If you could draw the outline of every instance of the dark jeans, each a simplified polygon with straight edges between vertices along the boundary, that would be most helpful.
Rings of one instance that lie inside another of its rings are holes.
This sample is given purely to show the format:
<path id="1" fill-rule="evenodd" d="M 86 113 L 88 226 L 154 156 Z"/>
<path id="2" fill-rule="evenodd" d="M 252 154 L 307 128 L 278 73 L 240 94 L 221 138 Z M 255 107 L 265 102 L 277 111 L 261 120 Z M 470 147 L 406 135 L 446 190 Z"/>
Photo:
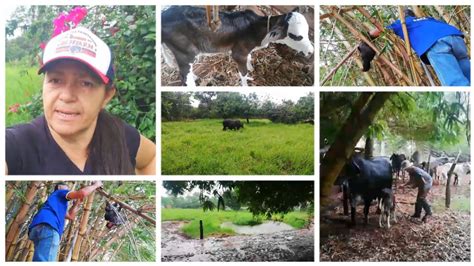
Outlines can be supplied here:
<path id="1" fill-rule="evenodd" d="M 416 202 L 415 207 L 415 212 L 414 216 L 418 217 L 422 216 L 421 215 L 422 208 L 425 211 L 425 215 L 432 215 L 431 208 L 430 204 L 427 202 L 426 198 L 430 190 L 430 188 L 418 188 L 418 193 Z"/>

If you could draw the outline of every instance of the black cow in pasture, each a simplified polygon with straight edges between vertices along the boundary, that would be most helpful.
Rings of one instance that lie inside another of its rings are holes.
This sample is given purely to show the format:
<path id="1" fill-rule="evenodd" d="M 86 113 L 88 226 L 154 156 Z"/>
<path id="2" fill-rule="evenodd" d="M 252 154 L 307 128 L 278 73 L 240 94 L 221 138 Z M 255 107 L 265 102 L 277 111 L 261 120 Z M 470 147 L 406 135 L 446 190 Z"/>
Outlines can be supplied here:
<path id="1" fill-rule="evenodd" d="M 373 199 L 381 199 L 383 196 L 383 189 L 392 189 L 392 168 L 388 159 L 383 157 L 375 157 L 369 160 L 365 159 L 360 155 L 355 155 L 347 162 L 341 174 L 336 181 L 336 183 L 343 184 L 347 182 L 351 207 L 351 224 L 354 225 L 356 224 L 355 218 L 358 195 L 364 200 L 364 221 L 366 225 L 368 221 L 369 208 Z"/>
<path id="2" fill-rule="evenodd" d="M 390 158 L 390 160 L 392 164 L 392 170 L 395 175 L 396 173 L 397 180 L 399 176 L 401 171 L 401 163 L 408 158 L 403 154 L 401 154 L 393 153 Z"/>
<path id="3" fill-rule="evenodd" d="M 173 6 L 164 10 L 161 15 L 162 52 L 167 64 L 171 66 L 178 66 L 182 85 L 194 86 L 194 75 L 192 71 L 192 65 L 196 57 L 203 54 L 229 53 L 237 64 L 242 86 L 247 86 L 247 80 L 252 80 L 248 74 L 254 70 L 251 64 L 251 53 L 256 50 L 267 47 L 270 42 L 284 44 L 306 56 L 314 52 L 314 48 L 308 37 L 309 26 L 304 16 L 296 11 L 281 15 L 271 16 L 260 16 L 249 10 L 234 12 L 219 12 L 220 25 L 214 30 L 210 28 L 207 22 L 205 9 L 191 6 Z"/>
<path id="4" fill-rule="evenodd" d="M 234 130 L 239 130 L 240 128 L 244 128 L 244 124 L 239 120 L 225 119 L 223 122 L 223 130 L 226 131 L 227 129 Z"/>

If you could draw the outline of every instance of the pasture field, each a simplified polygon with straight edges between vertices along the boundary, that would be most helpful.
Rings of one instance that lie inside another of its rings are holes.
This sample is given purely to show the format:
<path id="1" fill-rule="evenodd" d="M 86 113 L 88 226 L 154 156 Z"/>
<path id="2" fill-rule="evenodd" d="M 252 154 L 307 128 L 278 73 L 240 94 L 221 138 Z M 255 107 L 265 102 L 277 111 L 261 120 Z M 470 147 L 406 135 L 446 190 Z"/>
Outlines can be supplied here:
<path id="1" fill-rule="evenodd" d="M 205 237 L 213 235 L 233 235 L 235 234 L 233 230 L 229 228 L 221 228 L 221 223 L 229 221 L 238 225 L 254 225 L 262 223 L 267 218 L 263 216 L 253 216 L 250 212 L 245 210 L 235 211 L 225 210 L 227 211 L 209 211 L 205 212 L 201 209 L 177 209 L 163 208 L 161 212 L 162 221 L 183 221 L 187 222 L 182 228 L 182 233 L 192 238 L 199 238 L 199 220 L 203 220 L 204 233 Z M 273 215 L 270 220 L 280 221 L 290 225 L 295 228 L 299 229 L 304 227 L 308 224 L 309 214 L 303 211 L 293 211 L 283 216 L 281 215 Z"/>
<path id="2" fill-rule="evenodd" d="M 163 175 L 310 175 L 314 174 L 314 126 L 309 124 L 298 124 L 290 125 L 271 122 L 265 119 L 251 119 L 249 124 L 245 123 L 244 128 L 238 131 L 229 130 L 223 131 L 222 119 L 205 119 L 192 121 L 162 122 L 162 158 L 161 169 Z"/>
<path id="3" fill-rule="evenodd" d="M 34 94 L 42 89 L 42 76 L 37 74 L 38 67 L 30 67 L 12 64 L 13 63 L 7 63 L 5 67 L 6 97 L 5 103 L 6 123 L 6 127 L 13 125 L 30 121 L 34 118 L 26 112 L 22 112 L 15 107 L 19 104 L 21 105 L 30 102 Z"/>

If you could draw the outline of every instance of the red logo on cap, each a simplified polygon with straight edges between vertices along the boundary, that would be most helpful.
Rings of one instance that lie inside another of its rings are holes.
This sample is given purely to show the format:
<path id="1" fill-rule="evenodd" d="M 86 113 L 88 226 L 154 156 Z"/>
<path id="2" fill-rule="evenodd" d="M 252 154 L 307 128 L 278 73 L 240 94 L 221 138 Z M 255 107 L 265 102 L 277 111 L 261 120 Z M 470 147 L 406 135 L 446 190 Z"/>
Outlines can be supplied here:
<path id="1" fill-rule="evenodd" d="M 73 35 L 75 34 L 70 34 L 63 39 L 58 45 L 56 49 L 56 53 L 67 52 L 75 54 L 82 53 L 95 58 L 96 56 L 96 47 L 95 42 L 91 39 L 83 36 Z"/>

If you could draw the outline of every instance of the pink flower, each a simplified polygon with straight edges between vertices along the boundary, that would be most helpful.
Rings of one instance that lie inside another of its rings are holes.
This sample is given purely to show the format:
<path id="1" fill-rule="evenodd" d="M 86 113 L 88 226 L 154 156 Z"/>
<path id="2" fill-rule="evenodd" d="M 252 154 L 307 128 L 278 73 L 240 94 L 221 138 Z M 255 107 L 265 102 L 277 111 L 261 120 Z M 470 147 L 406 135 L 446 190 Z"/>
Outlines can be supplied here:
<path id="1" fill-rule="evenodd" d="M 84 18 L 87 14 L 87 9 L 84 7 L 76 7 L 67 13 L 68 14 L 64 13 L 63 12 L 59 14 L 57 18 L 53 20 L 54 30 L 52 36 L 53 37 L 58 35 L 63 32 L 67 31 L 72 28 L 70 26 L 73 28 L 77 27 L 78 25 Z"/>
<path id="2" fill-rule="evenodd" d="M 83 19 L 87 14 L 87 9 L 84 7 L 76 7 L 70 11 L 68 15 L 68 17 L 69 21 L 73 23 L 74 27 L 76 27 Z"/>
<path id="3" fill-rule="evenodd" d="M 88 13 L 87 8 L 83 7 L 75 7 L 67 13 L 62 12 L 58 14 L 58 16 L 53 20 L 53 24 L 54 28 L 51 38 L 56 36 L 73 28 L 77 27 L 87 14 Z M 40 47 L 43 51 L 47 45 L 41 42 Z"/>
<path id="4" fill-rule="evenodd" d="M 60 13 L 57 18 L 56 17 L 53 21 L 54 29 L 52 36 L 53 37 L 59 35 L 59 34 L 68 30 L 69 30 L 69 26 L 66 23 L 68 19 L 65 13 Z"/>

